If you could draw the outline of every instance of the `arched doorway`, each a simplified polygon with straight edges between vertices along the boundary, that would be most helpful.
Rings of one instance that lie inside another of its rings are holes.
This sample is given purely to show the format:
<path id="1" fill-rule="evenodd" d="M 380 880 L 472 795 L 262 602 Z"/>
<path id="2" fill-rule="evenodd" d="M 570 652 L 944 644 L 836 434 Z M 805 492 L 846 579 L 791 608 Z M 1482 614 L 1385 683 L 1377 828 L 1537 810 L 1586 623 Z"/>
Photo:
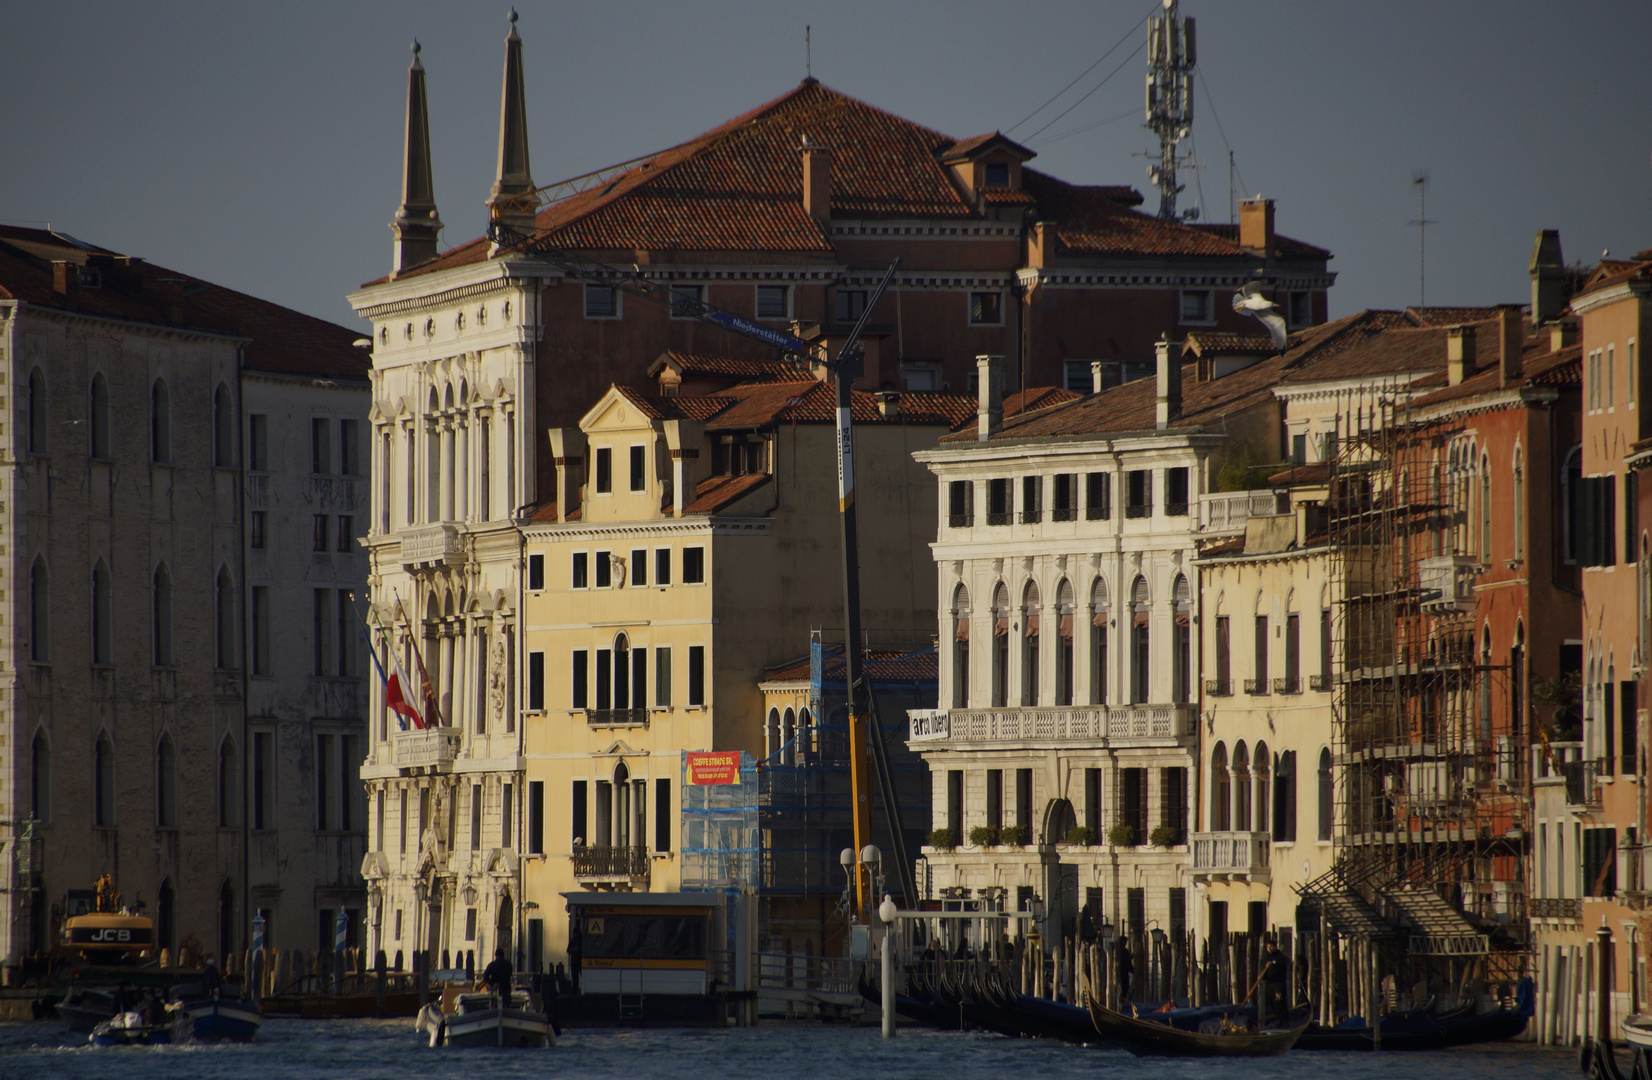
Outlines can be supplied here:
<path id="1" fill-rule="evenodd" d="M 521 958 L 512 955 L 513 944 L 514 913 L 515 909 L 510 889 L 506 889 L 500 894 L 495 931 L 496 947 L 510 957 L 514 966 L 521 966 Z"/>

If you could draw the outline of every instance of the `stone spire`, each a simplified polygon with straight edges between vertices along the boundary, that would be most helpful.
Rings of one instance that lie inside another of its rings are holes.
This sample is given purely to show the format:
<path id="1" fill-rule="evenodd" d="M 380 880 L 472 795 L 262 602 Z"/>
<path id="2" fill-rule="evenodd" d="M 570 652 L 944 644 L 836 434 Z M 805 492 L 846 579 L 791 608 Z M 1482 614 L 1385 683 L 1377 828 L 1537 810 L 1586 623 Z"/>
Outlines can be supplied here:
<path id="1" fill-rule="evenodd" d="M 438 251 L 438 238 L 442 225 L 434 199 L 425 75 L 419 56 L 421 48 L 416 40 L 412 47 L 413 59 L 409 69 L 401 203 L 391 224 L 394 236 L 392 277 L 434 259 Z"/>
<path id="2" fill-rule="evenodd" d="M 495 181 L 486 204 L 491 222 L 500 222 L 530 236 L 533 232 L 538 202 L 530 170 L 521 40 L 516 31 L 517 14 L 513 9 L 510 14 L 511 29 L 507 37 L 502 96 L 498 163 Z"/>

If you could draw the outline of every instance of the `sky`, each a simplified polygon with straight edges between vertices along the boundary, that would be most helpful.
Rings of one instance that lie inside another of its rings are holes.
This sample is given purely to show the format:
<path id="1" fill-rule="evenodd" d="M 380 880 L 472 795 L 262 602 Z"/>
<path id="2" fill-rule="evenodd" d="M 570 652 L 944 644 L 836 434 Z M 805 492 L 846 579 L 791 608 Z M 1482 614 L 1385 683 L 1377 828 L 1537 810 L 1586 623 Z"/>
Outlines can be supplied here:
<path id="1" fill-rule="evenodd" d="M 0 157 L 0 222 L 40 225 L 353 327 L 346 294 L 389 270 L 410 45 L 417 36 L 428 75 L 436 194 L 449 247 L 481 235 L 495 162 L 507 5 L 418 2 L 147 3 L 8 2 L 0 42 L 0 91 L 7 131 Z M 1199 79 L 1184 206 L 1198 205 L 1206 222 L 1230 220 L 1230 150 L 1234 195 L 1275 198 L 1279 231 L 1333 251 L 1332 314 L 1417 303 L 1422 268 L 1431 305 L 1528 301 L 1527 264 L 1535 230 L 1558 227 L 1567 261 L 1593 262 L 1607 249 L 1620 258 L 1652 246 L 1652 96 L 1639 76 L 1652 35 L 1652 5 L 1641 1 L 1182 0 L 1181 13 L 1197 19 Z M 1038 152 L 1032 166 L 1075 183 L 1135 184 L 1156 208 L 1141 154 L 1157 146 L 1142 125 L 1145 23 L 1157 0 L 975 2 L 971 0 L 719 0 L 577 4 L 517 0 L 525 52 L 533 177 L 542 186 L 671 146 L 791 90 L 805 75 L 805 26 L 810 26 L 812 74 L 830 87 L 959 138 L 1000 129 Z M 1426 260 L 1419 259 L 1417 171 L 1428 172 Z"/>

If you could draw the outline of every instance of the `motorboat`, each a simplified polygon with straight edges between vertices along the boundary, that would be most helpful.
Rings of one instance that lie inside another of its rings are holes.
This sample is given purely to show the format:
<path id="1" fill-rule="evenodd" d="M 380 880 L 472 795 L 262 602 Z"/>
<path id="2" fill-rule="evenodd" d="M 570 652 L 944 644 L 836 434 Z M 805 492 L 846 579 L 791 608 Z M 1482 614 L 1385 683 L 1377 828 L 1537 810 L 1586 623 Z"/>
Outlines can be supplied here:
<path id="1" fill-rule="evenodd" d="M 88 987 L 72 986 L 55 1008 L 56 1016 L 64 1022 L 70 1032 L 88 1033 L 115 1014 L 115 997 L 118 991 L 113 987 Z"/>
<path id="2" fill-rule="evenodd" d="M 439 1018 L 421 1016 L 421 1027 L 429 1027 L 431 1046 L 476 1047 L 480 1046 L 547 1047 L 556 1045 L 550 1021 L 544 1012 L 536 1008 L 528 992 L 511 991 L 507 1001 L 495 992 L 463 992 L 454 997 L 452 1012 L 443 1012 Z"/>
<path id="3" fill-rule="evenodd" d="M 229 984 L 210 991 L 197 984 L 180 984 L 173 989 L 174 1005 L 190 1020 L 192 1038 L 199 1041 L 249 1041 L 256 1037 L 264 1016 L 256 1000 L 243 996 L 238 988 Z"/>
<path id="4" fill-rule="evenodd" d="M 166 1045 L 189 1040 L 192 1026 L 188 1016 L 180 1009 L 168 1009 L 158 1016 L 146 1018 L 142 1010 L 132 1010 L 120 1013 L 98 1024 L 87 1038 L 91 1044 L 104 1047 L 150 1045 Z"/>

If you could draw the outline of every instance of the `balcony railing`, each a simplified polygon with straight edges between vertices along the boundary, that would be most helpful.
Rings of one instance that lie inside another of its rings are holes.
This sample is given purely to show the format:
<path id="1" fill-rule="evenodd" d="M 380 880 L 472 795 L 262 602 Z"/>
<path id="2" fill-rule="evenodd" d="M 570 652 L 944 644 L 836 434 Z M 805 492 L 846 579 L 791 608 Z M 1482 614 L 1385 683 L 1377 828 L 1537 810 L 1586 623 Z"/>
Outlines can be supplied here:
<path id="1" fill-rule="evenodd" d="M 1323 674 L 1309 676 L 1309 689 L 1314 692 L 1327 692 L 1331 689 L 1332 681 L 1331 676 Z"/>
<path id="2" fill-rule="evenodd" d="M 1281 677 L 1273 680 L 1273 689 L 1275 694 L 1301 694 L 1302 688 L 1300 677 Z"/>
<path id="3" fill-rule="evenodd" d="M 1270 850 L 1269 835 L 1265 832 L 1208 832 L 1192 834 L 1193 872 L 1195 876 L 1216 877 L 1244 876 L 1258 881 L 1270 875 Z"/>
<path id="4" fill-rule="evenodd" d="M 1197 712 L 1195 704 L 1035 707 L 992 709 L 909 710 L 911 741 L 920 742 L 984 743 L 993 742 L 1098 742 L 1102 740 L 1173 739 L 1191 735 Z"/>
<path id="5" fill-rule="evenodd" d="M 592 728 L 637 727 L 647 727 L 649 719 L 649 710 L 645 708 L 634 708 L 610 709 L 586 709 L 587 725 Z"/>
<path id="6" fill-rule="evenodd" d="M 1111 516 L 1111 506 L 1109 502 L 1101 505 L 1090 505 L 1085 508 L 1085 516 L 1086 520 L 1108 520 Z"/>
<path id="7" fill-rule="evenodd" d="M 1187 516 L 1189 512 L 1189 503 L 1186 501 L 1168 501 L 1165 505 L 1165 512 L 1166 516 Z"/>
<path id="8" fill-rule="evenodd" d="M 1076 521 L 1078 512 L 1076 507 L 1056 507 L 1051 512 L 1051 520 L 1057 522 L 1063 522 Z"/>
<path id="9" fill-rule="evenodd" d="M 400 767 L 450 767 L 458 751 L 461 740 L 460 732 L 450 728 L 431 728 L 423 730 L 396 733 L 394 741 L 394 763 Z"/>
<path id="10" fill-rule="evenodd" d="M 1264 679 L 1249 678 L 1244 680 L 1244 691 L 1247 695 L 1256 696 L 1266 696 L 1269 692 L 1268 680 Z"/>
<path id="11" fill-rule="evenodd" d="M 1232 696 L 1232 679 L 1225 680 L 1215 679 L 1206 679 L 1204 685 L 1207 696 Z"/>
<path id="12" fill-rule="evenodd" d="M 1036 524 L 1041 522 L 1042 518 L 1042 509 L 1033 509 L 1031 510 L 1023 510 L 1020 515 L 1020 522 L 1023 524 Z"/>
<path id="13" fill-rule="evenodd" d="M 575 878 L 630 879 L 634 880 L 648 877 L 650 866 L 648 850 L 643 846 L 588 846 L 574 849 L 571 856 Z"/>
<path id="14" fill-rule="evenodd" d="M 953 528 L 959 528 L 972 527 L 974 523 L 974 517 L 973 513 L 955 513 L 949 515 L 949 526 Z"/>
<path id="15" fill-rule="evenodd" d="M 438 524 L 409 530 L 400 533 L 401 563 L 406 566 L 429 564 L 461 562 L 464 558 L 465 540 L 458 528 L 450 524 Z"/>
<path id="16" fill-rule="evenodd" d="M 1582 915 L 1582 904 L 1580 898 L 1535 897 L 1529 900 L 1529 915 L 1534 918 L 1549 918 L 1579 920 Z"/>
<path id="17" fill-rule="evenodd" d="M 1129 519 L 1143 519 L 1152 517 L 1152 503 L 1144 503 L 1142 504 L 1127 504 L 1125 516 Z"/>
<path id="18" fill-rule="evenodd" d="M 1601 809 L 1600 778 L 1610 774 L 1610 760 L 1598 759 L 1574 759 L 1561 762 L 1559 770 L 1565 781 L 1567 807 L 1596 810 Z"/>
<path id="19" fill-rule="evenodd" d="M 1011 524 L 1013 514 L 1007 511 L 988 511 L 986 517 L 988 526 L 1005 526 Z"/>
<path id="20" fill-rule="evenodd" d="M 1242 532 L 1249 517 L 1275 515 L 1281 512 L 1283 499 L 1271 491 L 1243 491 L 1239 492 L 1202 494 L 1198 497 L 1201 532 Z"/>
<path id="21" fill-rule="evenodd" d="M 1475 560 L 1467 556 L 1448 555 L 1421 559 L 1418 565 L 1420 604 L 1425 613 L 1447 615 L 1471 612 L 1475 605 L 1474 586 Z"/>

